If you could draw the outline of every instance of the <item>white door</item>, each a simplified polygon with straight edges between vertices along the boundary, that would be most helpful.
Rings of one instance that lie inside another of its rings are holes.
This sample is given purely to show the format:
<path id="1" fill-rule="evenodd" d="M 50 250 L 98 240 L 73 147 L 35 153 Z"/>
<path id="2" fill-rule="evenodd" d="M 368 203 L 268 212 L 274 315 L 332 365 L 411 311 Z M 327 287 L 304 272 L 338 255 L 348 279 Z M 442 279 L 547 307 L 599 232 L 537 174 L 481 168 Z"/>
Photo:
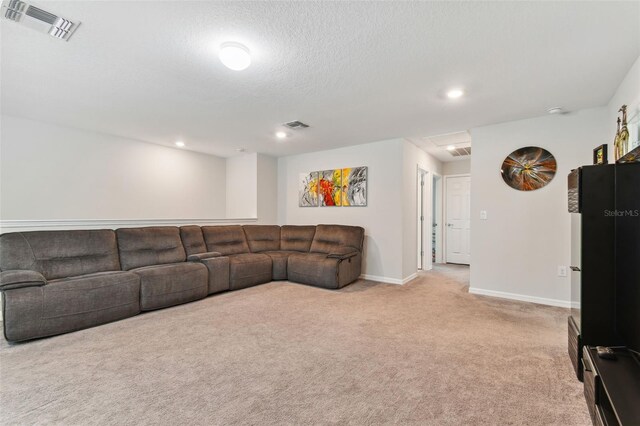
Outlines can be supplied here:
<path id="1" fill-rule="evenodd" d="M 470 176 L 446 177 L 446 263 L 470 264 Z"/>

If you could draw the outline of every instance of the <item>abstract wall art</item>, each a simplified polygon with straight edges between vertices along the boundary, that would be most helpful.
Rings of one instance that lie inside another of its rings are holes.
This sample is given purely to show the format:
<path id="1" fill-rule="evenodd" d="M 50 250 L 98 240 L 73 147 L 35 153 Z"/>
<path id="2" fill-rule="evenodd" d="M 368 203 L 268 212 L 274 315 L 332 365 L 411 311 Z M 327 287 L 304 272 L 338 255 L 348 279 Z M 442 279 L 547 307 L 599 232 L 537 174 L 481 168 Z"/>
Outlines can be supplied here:
<path id="1" fill-rule="evenodd" d="M 551 153 L 544 149 L 539 147 L 524 147 L 512 152 L 507 156 L 502 165 L 501 171 L 502 177 L 506 184 L 515 189 L 522 191 L 531 191 L 536 190 L 545 186 L 552 180 L 556 173 L 557 165 L 555 158 Z"/>
<path id="2" fill-rule="evenodd" d="M 327 170 L 319 172 L 319 180 L 318 184 L 320 201 L 320 206 L 340 206 L 342 199 L 342 173 L 341 169 L 335 169 L 333 170 Z"/>
<path id="3" fill-rule="evenodd" d="M 318 180 L 319 172 L 313 172 L 307 173 L 300 174 L 299 187 L 299 207 L 314 207 L 318 206 Z"/>
<path id="4" fill-rule="evenodd" d="M 367 167 L 342 168 L 342 206 L 367 206 Z"/>

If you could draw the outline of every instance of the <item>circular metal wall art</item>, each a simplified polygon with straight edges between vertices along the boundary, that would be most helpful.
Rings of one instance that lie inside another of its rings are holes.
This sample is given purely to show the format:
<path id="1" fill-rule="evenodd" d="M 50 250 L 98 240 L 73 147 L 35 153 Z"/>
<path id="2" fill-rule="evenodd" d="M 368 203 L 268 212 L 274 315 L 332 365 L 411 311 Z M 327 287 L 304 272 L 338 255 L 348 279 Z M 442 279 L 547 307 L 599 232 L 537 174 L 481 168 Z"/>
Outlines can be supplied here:
<path id="1" fill-rule="evenodd" d="M 515 189 L 522 191 L 532 191 L 544 187 L 552 180 L 555 175 L 557 167 L 556 161 L 553 155 L 545 149 L 538 147 L 523 147 L 513 152 L 507 156 L 502 165 L 501 171 L 502 177 L 506 184 Z"/>

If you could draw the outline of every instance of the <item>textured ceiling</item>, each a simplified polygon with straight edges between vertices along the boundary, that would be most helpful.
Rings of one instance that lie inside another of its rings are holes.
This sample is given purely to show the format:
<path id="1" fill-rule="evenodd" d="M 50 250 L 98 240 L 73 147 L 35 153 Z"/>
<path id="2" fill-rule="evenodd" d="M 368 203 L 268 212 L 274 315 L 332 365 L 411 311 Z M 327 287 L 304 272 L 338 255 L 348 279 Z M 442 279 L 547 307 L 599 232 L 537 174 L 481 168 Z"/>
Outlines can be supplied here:
<path id="1" fill-rule="evenodd" d="M 11 22 L 2 21 L 2 112 L 7 114 L 107 133 L 165 145 L 184 139 L 188 149 L 224 156 L 237 155 L 236 148 L 279 156 L 400 137 L 416 138 L 464 130 L 481 125 L 541 115 L 552 105 L 572 110 L 606 104 L 635 59 L 640 55 L 640 3 L 636 2 L 400 2 L 33 2 L 41 8 L 83 23 L 68 43 Z M 217 56 L 218 45 L 229 40 L 242 42 L 251 49 L 253 64 L 240 73 L 224 68 Z M 312 125 L 280 143 L 273 135 L 281 123 L 298 119 Z M 446 100 L 442 93 L 452 86 L 464 87 L 468 95 L 457 101 Z"/>

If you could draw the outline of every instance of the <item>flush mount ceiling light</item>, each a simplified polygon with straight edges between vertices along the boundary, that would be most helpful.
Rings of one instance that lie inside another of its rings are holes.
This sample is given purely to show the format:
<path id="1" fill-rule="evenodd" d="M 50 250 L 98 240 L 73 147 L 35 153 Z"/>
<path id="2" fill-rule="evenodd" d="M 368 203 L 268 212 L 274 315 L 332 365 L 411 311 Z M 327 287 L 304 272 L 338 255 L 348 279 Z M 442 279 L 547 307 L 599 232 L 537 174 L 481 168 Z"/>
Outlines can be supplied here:
<path id="1" fill-rule="evenodd" d="M 457 89 L 452 89 L 447 92 L 447 94 L 446 94 L 449 99 L 457 99 L 463 96 L 464 95 L 464 91 L 461 89 L 455 88 Z"/>
<path id="2" fill-rule="evenodd" d="M 237 71 L 245 70 L 251 63 L 251 58 L 249 49 L 245 46 L 236 42 L 225 42 L 220 47 L 219 57 L 222 63 L 228 68 Z"/>
<path id="3" fill-rule="evenodd" d="M 287 133 L 282 131 L 279 131 L 275 133 L 275 136 L 279 139 L 283 139 L 287 137 Z"/>
<path id="4" fill-rule="evenodd" d="M 564 111 L 562 107 L 552 107 L 553 108 L 550 108 L 546 111 L 550 114 L 562 114 Z"/>
<path id="5" fill-rule="evenodd" d="M 177 147 L 184 147 L 185 145 L 185 143 L 181 141 L 176 141 L 175 144 Z"/>
<path id="6" fill-rule="evenodd" d="M 1 8 L 1 14 L 4 19 L 10 20 L 39 31 L 47 33 L 53 37 L 68 41 L 81 22 L 68 20 L 19 0 L 3 0 Z"/>
<path id="7" fill-rule="evenodd" d="M 453 145 L 449 145 L 448 147 L 447 145 L 447 150 L 450 151 L 451 151 L 455 150 L 455 146 Z"/>

